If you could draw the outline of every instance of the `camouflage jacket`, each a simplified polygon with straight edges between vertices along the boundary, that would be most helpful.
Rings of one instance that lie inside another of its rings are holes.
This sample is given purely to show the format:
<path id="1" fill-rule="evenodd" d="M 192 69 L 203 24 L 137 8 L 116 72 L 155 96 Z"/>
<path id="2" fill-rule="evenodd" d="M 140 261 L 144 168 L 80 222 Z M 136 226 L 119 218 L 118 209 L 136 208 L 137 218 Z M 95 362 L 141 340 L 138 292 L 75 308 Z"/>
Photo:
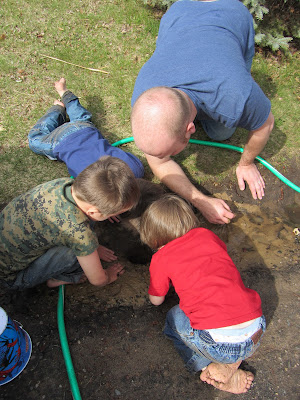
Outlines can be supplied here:
<path id="1" fill-rule="evenodd" d="M 40 185 L 12 200 L 2 211 L 0 215 L 0 279 L 7 281 L 15 280 L 17 273 L 25 268 L 49 249 L 56 246 L 65 246 L 73 250 L 76 256 L 85 256 L 91 254 L 99 246 L 97 237 L 90 227 L 90 220 L 77 206 L 71 194 L 72 178 L 61 178 Z"/>

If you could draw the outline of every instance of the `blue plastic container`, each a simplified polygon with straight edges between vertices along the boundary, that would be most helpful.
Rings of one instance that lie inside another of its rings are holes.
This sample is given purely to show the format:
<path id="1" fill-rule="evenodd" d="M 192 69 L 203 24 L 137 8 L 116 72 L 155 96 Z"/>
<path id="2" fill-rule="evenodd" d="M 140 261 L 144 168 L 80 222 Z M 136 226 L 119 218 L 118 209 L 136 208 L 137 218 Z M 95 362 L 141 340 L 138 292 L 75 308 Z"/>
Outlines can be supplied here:
<path id="1" fill-rule="evenodd" d="M 11 381 L 21 373 L 27 364 L 30 358 L 32 349 L 32 345 L 30 337 L 26 331 L 22 327 L 20 323 L 11 319 L 7 314 L 4 309 L 0 307 L 0 385 L 3 385 Z"/>

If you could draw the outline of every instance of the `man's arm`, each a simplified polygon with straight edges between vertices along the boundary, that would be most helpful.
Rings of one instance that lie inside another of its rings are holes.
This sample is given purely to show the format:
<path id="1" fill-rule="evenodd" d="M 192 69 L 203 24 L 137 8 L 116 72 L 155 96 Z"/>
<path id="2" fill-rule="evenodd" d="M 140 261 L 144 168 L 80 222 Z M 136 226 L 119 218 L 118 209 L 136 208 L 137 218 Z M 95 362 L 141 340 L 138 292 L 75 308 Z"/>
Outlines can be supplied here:
<path id="1" fill-rule="evenodd" d="M 200 192 L 189 180 L 178 164 L 169 157 L 162 159 L 152 156 L 146 155 L 147 160 L 154 174 L 166 185 L 172 190 L 193 204 L 203 215 L 209 222 L 221 224 L 228 223 L 235 216 L 231 211 L 228 205 L 223 200 L 207 196 Z"/>
<path id="2" fill-rule="evenodd" d="M 119 276 L 124 273 L 124 269 L 121 264 L 117 263 L 104 270 L 101 264 L 97 249 L 93 253 L 87 256 L 78 256 L 77 258 L 80 265 L 83 271 L 90 283 L 96 286 L 104 286 L 115 281 Z"/>
<path id="3" fill-rule="evenodd" d="M 274 124 L 274 118 L 271 111 L 267 120 L 262 127 L 256 130 L 249 132 L 248 139 L 243 152 L 238 166 L 236 170 L 236 173 L 240 190 L 245 190 L 245 182 L 247 182 L 250 190 L 254 199 L 260 198 L 261 200 L 264 195 L 264 191 L 265 185 L 264 181 L 259 172 L 254 162 L 255 157 L 260 153 L 266 144 L 272 131 Z"/>

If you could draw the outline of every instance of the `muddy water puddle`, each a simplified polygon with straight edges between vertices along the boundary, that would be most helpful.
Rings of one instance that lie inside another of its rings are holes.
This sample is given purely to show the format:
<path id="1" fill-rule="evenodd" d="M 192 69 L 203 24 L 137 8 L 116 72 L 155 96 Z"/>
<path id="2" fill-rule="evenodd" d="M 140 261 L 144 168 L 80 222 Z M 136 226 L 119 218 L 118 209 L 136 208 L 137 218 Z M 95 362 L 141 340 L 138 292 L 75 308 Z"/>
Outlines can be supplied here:
<path id="1" fill-rule="evenodd" d="M 269 207 L 261 207 L 254 205 L 246 205 L 238 205 L 239 215 L 236 221 L 227 226 L 228 232 L 228 237 L 226 241 L 229 253 L 237 264 L 238 268 L 244 269 L 256 263 L 261 262 L 269 269 L 278 268 L 285 268 L 285 266 L 295 264 L 299 262 L 299 236 L 294 233 L 294 229 L 297 227 L 294 222 L 289 219 L 289 216 L 279 211 L 273 210 Z"/>

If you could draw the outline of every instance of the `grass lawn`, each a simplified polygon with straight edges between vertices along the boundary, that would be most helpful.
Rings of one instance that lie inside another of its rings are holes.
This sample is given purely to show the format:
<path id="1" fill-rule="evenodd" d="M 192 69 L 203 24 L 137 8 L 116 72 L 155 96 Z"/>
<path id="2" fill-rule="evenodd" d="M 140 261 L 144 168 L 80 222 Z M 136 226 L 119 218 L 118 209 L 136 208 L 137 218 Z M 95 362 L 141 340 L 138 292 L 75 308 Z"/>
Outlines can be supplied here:
<path id="1" fill-rule="evenodd" d="M 0 184 L 0 203 L 6 203 L 17 195 L 43 182 L 67 175 L 67 170 L 64 165 L 34 154 L 28 149 L 27 136 L 30 129 L 57 97 L 52 83 L 63 76 L 67 81 L 68 87 L 78 95 L 83 105 L 93 113 L 93 121 L 107 139 L 112 142 L 131 136 L 130 121 L 130 101 L 136 76 L 142 66 L 154 50 L 161 14 L 145 7 L 141 2 L 134 0 L 88 0 L 84 2 L 77 0 L 71 2 L 31 0 L 3 0 L 0 12 L 0 158 L 1 165 Z M 291 159 L 299 161 L 299 54 L 295 53 L 291 58 L 281 61 L 271 56 L 267 58 L 257 53 L 253 63 L 253 76 L 271 100 L 276 123 L 272 136 L 261 156 L 281 171 Z M 218 181 L 229 175 L 233 175 L 240 154 L 229 151 L 207 148 L 203 152 L 197 145 L 191 145 L 176 158 L 195 181 L 204 183 L 208 180 Z M 229 143 L 242 147 L 248 133 L 240 128 Z M 144 159 L 134 143 L 130 143 L 123 147 Z M 200 127 L 193 138 L 207 140 Z M 100 69 L 108 73 L 91 71 L 85 68 Z M 152 175 L 148 167 L 146 177 L 152 180 Z M 77 66 L 48 58 L 54 57 Z"/>

